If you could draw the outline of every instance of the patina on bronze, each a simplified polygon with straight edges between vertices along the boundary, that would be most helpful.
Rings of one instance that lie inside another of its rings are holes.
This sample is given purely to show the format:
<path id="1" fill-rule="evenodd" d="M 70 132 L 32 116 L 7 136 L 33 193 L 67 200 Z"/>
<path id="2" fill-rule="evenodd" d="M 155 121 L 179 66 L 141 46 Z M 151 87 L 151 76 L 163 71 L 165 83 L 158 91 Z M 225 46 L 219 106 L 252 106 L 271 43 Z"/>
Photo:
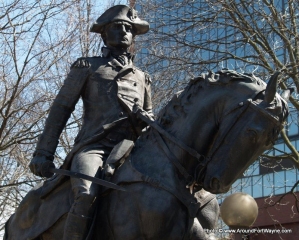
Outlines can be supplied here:
<path id="1" fill-rule="evenodd" d="M 95 200 L 99 192 L 98 182 L 103 183 L 106 187 L 110 184 L 100 180 L 96 181 L 90 177 L 103 178 L 103 166 L 107 157 L 115 145 L 124 139 L 136 140 L 140 133 L 143 126 L 141 122 L 130 115 L 133 105 L 137 105 L 152 116 L 150 76 L 133 65 L 133 54 L 128 52 L 136 35 L 143 34 L 149 30 L 149 24 L 138 17 L 135 10 L 124 5 L 117 5 L 109 9 L 98 18 L 91 28 L 92 32 L 100 33 L 106 46 L 103 50 L 102 56 L 94 57 L 80 58 L 71 66 L 71 70 L 55 100 L 52 106 L 43 131 L 39 139 L 34 156 L 29 166 L 32 172 L 39 176 L 51 176 L 54 172 L 71 176 L 71 185 L 73 196 L 73 201 L 67 217 L 64 229 L 63 239 L 79 240 L 85 238 L 96 207 Z M 58 142 L 59 137 L 77 102 L 81 96 L 84 107 L 83 124 L 76 139 L 74 148 L 62 166 L 63 170 L 57 170 L 45 171 L 44 166 L 52 161 Z M 42 198 L 46 196 L 64 181 L 64 177 L 58 176 L 52 182 L 57 181 L 50 189 L 44 188 Z M 113 184 L 109 185 L 114 188 L 124 189 Z M 63 169 L 71 169 L 71 172 L 67 172 Z M 75 177 L 81 174 L 81 178 Z"/>
<path id="2" fill-rule="evenodd" d="M 203 74 L 199 77 L 190 81 L 189 85 L 181 92 L 175 95 L 165 108 L 161 110 L 155 122 L 148 121 L 154 126 L 142 133 L 135 143 L 130 155 L 125 151 L 117 151 L 128 157 L 121 159 L 119 164 L 113 160 L 112 162 L 118 167 L 111 177 L 111 181 L 125 188 L 126 192 L 109 190 L 103 194 L 97 203 L 98 209 L 87 239 L 169 239 L 214 239 L 213 234 L 209 235 L 203 230 L 215 228 L 218 217 L 219 207 L 215 196 L 203 190 L 218 193 L 226 192 L 232 184 L 259 155 L 273 146 L 288 114 L 287 102 L 276 93 L 278 74 L 274 75 L 269 82 L 268 86 L 261 80 L 253 76 L 238 73 L 234 71 L 225 70 L 215 73 Z M 62 239 L 65 220 L 65 213 L 69 208 L 70 182 L 66 181 L 50 194 L 46 195 L 45 186 L 37 187 L 29 192 L 15 213 L 6 224 L 6 239 L 20 239 L 19 236 L 29 239 L 40 237 L 44 239 Z M 54 213 L 48 212 L 49 206 L 56 206 L 57 202 L 61 203 Z M 174 139 L 178 139 L 188 148 L 180 146 Z M 204 157 L 198 157 L 190 153 L 195 151 Z M 183 168 L 188 175 L 183 174 L 178 168 Z M 165 130 L 168 134 L 164 134 L 160 129 Z M 191 192 L 186 186 L 195 190 Z M 190 186 L 190 175 L 193 182 Z M 175 162 L 179 163 L 180 167 Z"/>
<path id="3" fill-rule="evenodd" d="M 101 178 L 92 177 L 88 175 L 77 172 L 73 172 L 68 170 L 63 169 L 49 168 L 48 167 L 47 172 L 48 172 L 61 175 L 75 178 L 79 178 L 90 181 L 90 182 L 109 188 L 122 191 L 126 191 L 125 188 L 122 187 L 107 181 L 100 179 Z"/>

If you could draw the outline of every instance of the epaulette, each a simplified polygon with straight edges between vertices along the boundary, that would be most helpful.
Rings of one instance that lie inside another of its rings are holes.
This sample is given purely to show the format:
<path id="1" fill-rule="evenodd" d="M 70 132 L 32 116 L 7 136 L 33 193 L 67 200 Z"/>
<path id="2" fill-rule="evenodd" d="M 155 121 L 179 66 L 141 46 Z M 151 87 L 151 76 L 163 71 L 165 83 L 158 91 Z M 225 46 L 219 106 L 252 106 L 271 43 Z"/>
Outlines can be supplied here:
<path id="1" fill-rule="evenodd" d="M 151 84 L 152 82 L 151 78 L 149 74 L 150 73 L 145 72 L 144 75 L 145 73 L 145 80 L 147 84 Z"/>
<path id="2" fill-rule="evenodd" d="M 89 68 L 91 65 L 87 59 L 88 58 L 78 58 L 71 66 L 71 68 Z"/>

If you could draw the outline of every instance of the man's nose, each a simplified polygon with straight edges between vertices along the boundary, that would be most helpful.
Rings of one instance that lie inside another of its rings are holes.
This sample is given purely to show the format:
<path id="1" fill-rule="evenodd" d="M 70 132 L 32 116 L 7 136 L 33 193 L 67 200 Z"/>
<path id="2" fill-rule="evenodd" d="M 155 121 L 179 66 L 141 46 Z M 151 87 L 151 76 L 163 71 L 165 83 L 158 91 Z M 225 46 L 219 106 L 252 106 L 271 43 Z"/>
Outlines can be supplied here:
<path id="1" fill-rule="evenodd" d="M 125 25 L 122 25 L 121 28 L 121 33 L 126 34 L 127 33 Z"/>

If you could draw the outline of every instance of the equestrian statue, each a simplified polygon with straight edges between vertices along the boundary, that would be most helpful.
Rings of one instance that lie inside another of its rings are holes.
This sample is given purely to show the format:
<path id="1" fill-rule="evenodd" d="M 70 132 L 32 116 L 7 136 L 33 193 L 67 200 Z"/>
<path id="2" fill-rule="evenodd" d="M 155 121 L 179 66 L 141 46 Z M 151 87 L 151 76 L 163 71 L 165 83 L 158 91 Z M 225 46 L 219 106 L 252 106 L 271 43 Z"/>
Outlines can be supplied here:
<path id="1" fill-rule="evenodd" d="M 50 110 L 44 130 L 39 139 L 30 167 L 34 174 L 49 178 L 29 191 L 14 213 L 6 223 L 4 239 L 11 240 L 87 239 L 92 240 L 105 239 L 126 240 L 147 239 L 160 240 L 215 239 L 215 235 L 206 229 L 216 229 L 219 212 L 219 207 L 214 194 L 227 192 L 231 186 L 254 161 L 266 150 L 272 147 L 288 115 L 287 102 L 277 93 L 278 71 L 273 75 L 267 84 L 259 78 L 251 74 L 243 74 L 232 70 L 204 73 L 190 81 L 186 88 L 175 95 L 155 118 L 152 113 L 151 92 L 151 81 L 149 75 L 133 65 L 134 56 L 129 51 L 135 36 L 146 33 L 149 29 L 149 24 L 138 17 L 135 10 L 124 5 L 116 5 L 102 14 L 91 28 L 91 32 L 100 33 L 106 46 L 102 50 L 102 56 L 80 58 L 73 64 L 67 77 Z M 54 168 L 53 160 L 59 137 L 80 96 L 83 101 L 84 111 L 82 127 L 79 132 L 73 148 L 59 169 Z"/>

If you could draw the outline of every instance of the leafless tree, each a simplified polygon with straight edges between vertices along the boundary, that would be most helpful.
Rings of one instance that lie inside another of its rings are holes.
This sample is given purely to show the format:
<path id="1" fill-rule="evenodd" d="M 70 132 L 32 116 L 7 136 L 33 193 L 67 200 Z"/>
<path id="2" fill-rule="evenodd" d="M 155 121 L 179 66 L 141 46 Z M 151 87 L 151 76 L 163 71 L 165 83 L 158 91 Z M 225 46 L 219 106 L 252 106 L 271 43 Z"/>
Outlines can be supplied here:
<path id="1" fill-rule="evenodd" d="M 71 65 L 78 57 L 99 55 L 102 44 L 99 34 L 89 33 L 90 25 L 95 21 L 103 10 L 120 2 L 116 1 L 73 0 L 69 1 L 55 0 L 45 1 L 9 0 L 0 2 L 1 11 L 0 21 L 0 159 L 0 237 L 4 227 L 4 223 L 24 196 L 40 179 L 34 176 L 28 169 L 28 164 L 32 157 L 37 139 L 43 128 L 48 111 L 68 72 Z M 60 139 L 60 143 L 56 153 L 56 164 L 60 164 L 73 145 L 73 140 L 80 126 L 82 110 L 79 103 L 68 123 Z"/>
<path id="2" fill-rule="evenodd" d="M 271 74 L 278 70 L 282 72 L 280 80 L 281 89 L 293 88 L 297 90 L 290 96 L 290 103 L 291 115 L 288 124 L 297 124 L 297 116 L 299 108 L 297 91 L 299 84 L 298 62 L 299 58 L 298 18 L 299 2 L 292 0 L 285 1 L 265 0 L 256 1 L 250 0 L 209 0 L 197 1 L 187 0 L 177 1 L 169 0 L 163 1 L 150 0 L 137 2 L 142 15 L 151 22 L 151 32 L 140 41 L 143 46 L 147 46 L 147 57 L 140 60 L 141 64 L 146 67 L 151 74 L 154 81 L 153 87 L 154 99 L 156 106 L 160 106 L 161 102 L 166 102 L 173 93 L 184 86 L 188 80 L 204 71 L 217 70 L 224 68 L 235 69 L 239 71 L 252 73 L 264 80 L 268 79 Z M 280 154 L 279 159 L 287 158 L 292 160 L 295 166 L 299 168 L 299 154 L 288 138 L 287 131 L 283 131 L 281 135 L 291 152 L 290 154 Z M 277 161 L 277 157 L 267 157 Z"/>
<path id="3" fill-rule="evenodd" d="M 172 73 L 174 69 L 187 71 L 189 77 L 204 70 L 224 68 L 232 68 L 263 73 L 268 75 L 277 69 L 285 70 L 284 80 L 291 78 L 295 82 L 297 81 L 296 74 L 296 48 L 297 41 L 296 36 L 297 30 L 296 26 L 298 5 L 297 1 L 288 1 L 288 6 L 281 7 L 281 1 L 215 1 L 211 0 L 197 1 L 186 0 L 182 1 L 175 1 L 171 0 L 165 1 L 148 0 L 138 2 L 141 7 L 142 14 L 151 22 L 151 35 L 145 35 L 145 42 L 148 38 L 149 54 L 154 59 L 147 59 L 142 63 L 153 65 L 161 71 L 165 71 L 170 68 Z M 281 56 L 284 48 L 286 50 L 285 56 Z"/>
<path id="4" fill-rule="evenodd" d="M 144 36 L 137 45 L 138 49 L 145 53 L 139 59 L 140 64 L 148 70 L 153 80 L 153 99 L 157 110 L 167 102 L 175 92 L 183 88 L 189 80 L 203 72 L 219 70 L 223 68 L 233 69 L 242 72 L 252 73 L 264 80 L 269 79 L 271 74 L 278 70 L 282 72 L 279 86 L 283 90 L 291 87 L 295 90 L 290 97 L 289 105 L 291 113 L 286 124 L 286 129 L 282 130 L 280 144 L 269 152 L 264 154 L 259 160 L 258 168 L 267 168 L 275 172 L 277 168 L 285 169 L 288 161 L 292 162 L 290 168 L 299 168 L 299 153 L 290 138 L 290 128 L 298 128 L 298 98 L 299 76 L 298 72 L 299 52 L 298 44 L 299 4 L 296 0 L 210 0 L 195 1 L 189 0 L 148 0 L 146 1 L 137 1 L 136 5 L 142 16 L 146 18 L 151 24 L 150 34 Z M 288 192 L 294 195 L 294 200 L 290 205 L 297 215 L 299 211 L 298 199 L 295 193 L 298 189 L 298 182 L 294 181 L 292 184 L 285 182 L 279 182 Z M 270 197 L 279 190 L 277 186 L 270 185 L 267 179 L 262 176 L 256 178 L 254 184 L 259 185 L 264 181 L 268 188 Z M 245 182 L 246 177 L 234 187 L 239 191 L 253 184 Z M 250 168 L 244 176 L 250 176 L 255 171 Z M 284 197 L 277 202 L 270 204 L 280 204 L 285 202 Z M 287 146 L 287 150 L 279 147 L 284 144 Z"/>
<path id="5" fill-rule="evenodd" d="M 139 65 L 151 74 L 153 81 L 153 98 L 157 111 L 178 90 L 184 87 L 189 79 L 205 71 L 226 68 L 252 73 L 266 80 L 275 70 L 282 70 L 280 85 L 282 89 L 299 86 L 298 73 L 298 17 L 299 3 L 294 0 L 283 1 L 273 0 L 203 0 L 199 1 L 185 0 L 148 0 L 146 1 L 136 1 L 140 15 L 151 23 L 151 33 L 139 37 L 136 42 L 136 51 L 139 57 Z M 27 165 L 32 156 L 37 138 L 43 128 L 43 124 L 49 108 L 62 84 L 72 62 L 78 57 L 98 55 L 101 47 L 101 41 L 99 36 L 88 31 L 91 23 L 97 18 L 104 8 L 120 3 L 120 1 L 106 1 L 100 10 L 102 2 L 91 0 L 77 0 L 63 1 L 59 0 L 41 1 L 12 0 L 2 2 L 0 6 L 2 10 L 0 16 L 0 147 L 0 232 L 3 227 L 3 223 L 28 190 L 39 180 L 29 173 Z M 62 135 L 56 154 L 57 163 L 63 159 L 72 146 L 74 137 L 81 122 L 80 102 Z M 292 160 L 297 168 L 299 167 L 299 154 L 288 138 L 288 134 L 283 131 L 282 136 L 292 153 L 281 153 L 279 159 L 286 158 Z M 296 91 L 290 97 L 292 113 L 288 124 L 297 124 L 297 113 L 299 109 L 298 98 Z M 143 57 L 142 51 L 146 51 L 148 57 Z M 271 155 L 265 156 L 270 159 Z"/>

